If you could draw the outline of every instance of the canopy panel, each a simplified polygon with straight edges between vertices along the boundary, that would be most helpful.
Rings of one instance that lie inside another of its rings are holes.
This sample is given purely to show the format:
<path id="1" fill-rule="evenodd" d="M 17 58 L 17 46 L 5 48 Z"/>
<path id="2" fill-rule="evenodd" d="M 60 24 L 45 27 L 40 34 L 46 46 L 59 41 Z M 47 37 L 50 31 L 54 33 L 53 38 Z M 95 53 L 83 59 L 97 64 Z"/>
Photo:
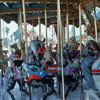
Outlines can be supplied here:
<path id="1" fill-rule="evenodd" d="M 39 15 L 41 19 L 41 23 L 44 24 L 45 24 L 45 5 L 47 2 L 47 15 L 48 27 L 51 24 L 56 24 L 57 22 L 57 0 L 25 0 L 26 14 L 27 22 L 31 24 L 32 24 L 32 21 L 35 27 L 38 23 L 38 17 Z M 89 9 L 93 8 L 93 0 L 81 0 L 81 2 L 79 2 L 79 0 L 59 0 L 61 1 L 61 14 L 63 23 L 67 22 L 66 21 L 67 7 L 66 8 L 67 1 L 68 1 L 69 20 L 69 24 L 73 24 L 73 17 L 75 20 L 75 25 L 78 26 L 79 24 L 79 9 L 78 11 L 79 3 L 80 3 L 82 7 L 82 9 L 87 11 L 87 16 L 85 17 L 89 17 L 86 19 L 89 20 L 89 24 L 93 24 L 93 17 L 90 13 L 92 12 L 88 11 Z M 21 11 L 22 9 L 22 5 L 21 0 L 0 0 L 0 17 L 6 21 L 8 24 L 11 20 L 15 20 L 13 21 L 18 22 L 18 19 L 19 7 L 21 4 Z M 96 5 L 99 6 L 99 0 L 96 0 Z M 100 19 L 99 14 L 98 16 L 99 10 L 97 14 L 97 18 L 98 20 Z M 82 19 L 82 23 L 86 22 L 85 21 L 83 17 Z M 46 3 L 44 2 L 47 1 Z"/>

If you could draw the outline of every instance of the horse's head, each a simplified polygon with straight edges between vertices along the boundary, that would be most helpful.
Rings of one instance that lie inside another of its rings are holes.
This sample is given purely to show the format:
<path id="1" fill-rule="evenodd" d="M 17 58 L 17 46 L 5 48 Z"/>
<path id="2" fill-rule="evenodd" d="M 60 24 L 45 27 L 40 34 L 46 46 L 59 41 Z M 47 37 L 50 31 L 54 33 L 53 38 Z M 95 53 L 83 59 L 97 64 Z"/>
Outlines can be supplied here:
<path id="1" fill-rule="evenodd" d="M 86 48 L 87 46 L 89 50 L 95 51 L 95 50 L 99 51 L 99 47 L 97 43 L 98 42 L 96 42 L 92 40 L 88 42 L 87 41 Z"/>
<path id="2" fill-rule="evenodd" d="M 38 40 L 32 40 L 29 45 L 31 49 L 34 53 L 36 55 L 39 53 L 40 49 L 43 49 L 41 48 L 45 49 L 44 48 L 45 43 L 44 45 L 45 40 L 42 41 L 37 39 Z"/>
<path id="3" fill-rule="evenodd" d="M 63 53 L 65 58 L 69 58 L 71 51 L 72 53 L 72 48 L 67 44 L 66 44 L 63 49 Z"/>
<path id="4" fill-rule="evenodd" d="M 72 37 L 68 43 L 69 46 L 74 50 L 76 50 L 78 47 L 78 41 L 77 43 L 73 37 Z"/>
<path id="5" fill-rule="evenodd" d="M 39 40 L 37 40 L 35 45 L 35 49 L 36 55 L 44 54 L 43 53 L 44 48 L 45 46 L 45 42 L 44 44 L 45 40 L 41 41 Z"/>
<path id="6" fill-rule="evenodd" d="M 21 57 L 21 50 L 17 50 L 12 54 L 14 55 L 13 60 L 19 60 Z"/>
<path id="7" fill-rule="evenodd" d="M 47 46 L 47 47 L 44 52 L 44 58 L 47 63 L 48 61 L 51 62 L 53 61 L 52 55 L 52 51 L 50 46 Z"/>
<path id="8" fill-rule="evenodd" d="M 16 50 L 14 51 L 18 50 L 18 48 L 17 43 L 14 44 L 10 46 L 10 47 L 14 49 Z"/>
<path id="9" fill-rule="evenodd" d="M 90 41 L 88 41 L 86 45 L 86 48 L 84 48 L 88 51 L 88 55 L 95 56 L 98 51 L 99 53 L 99 47 L 97 43 L 98 42 L 96 42 L 92 40 Z M 85 54 L 85 53 L 84 52 L 84 54 Z"/>
<path id="10" fill-rule="evenodd" d="M 41 60 L 43 56 L 43 51 L 45 46 L 44 42 L 46 41 L 44 39 L 43 41 L 36 39 L 38 40 L 32 40 L 29 45 L 29 50 L 28 50 L 32 56 L 33 55 L 37 57 L 34 59 L 38 60 Z"/>

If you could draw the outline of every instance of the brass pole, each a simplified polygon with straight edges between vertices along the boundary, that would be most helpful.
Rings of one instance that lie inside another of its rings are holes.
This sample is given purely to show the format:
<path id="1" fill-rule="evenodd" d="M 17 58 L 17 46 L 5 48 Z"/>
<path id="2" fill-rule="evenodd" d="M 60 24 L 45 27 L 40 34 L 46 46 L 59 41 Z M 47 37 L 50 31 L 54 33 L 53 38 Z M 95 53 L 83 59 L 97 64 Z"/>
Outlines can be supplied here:
<path id="1" fill-rule="evenodd" d="M 23 39 L 22 26 L 22 13 L 21 8 L 21 4 L 19 5 L 20 11 L 19 9 L 20 15 L 20 28 L 21 32 L 20 35 L 21 39 Z"/>
<path id="2" fill-rule="evenodd" d="M 45 29 L 46 41 L 46 48 L 48 45 L 48 40 L 47 27 L 47 0 L 45 0 Z"/>
<path id="3" fill-rule="evenodd" d="M 2 39 L 2 34 L 1 29 L 2 31 L 1 26 L 1 17 L 0 19 L 0 39 Z"/>
<path id="4" fill-rule="evenodd" d="M 73 36 L 76 41 L 75 32 L 75 22 L 73 17 Z"/>
<path id="5" fill-rule="evenodd" d="M 80 31 L 80 55 L 82 52 L 82 36 L 81 23 L 81 5 L 79 3 L 79 25 L 80 29 L 79 27 Z"/>
<path id="6" fill-rule="evenodd" d="M 59 58 L 60 48 L 60 36 L 59 23 L 59 16 L 58 18 L 59 14 L 59 9 L 58 0 L 57 1 L 57 35 L 58 43 L 57 48 L 58 58 L 58 62 L 59 64 L 59 59 L 60 57 Z"/>
<path id="7" fill-rule="evenodd" d="M 27 32 L 26 19 L 26 18 L 25 5 L 25 4 L 24 0 L 22 0 L 23 10 L 23 14 L 24 24 L 24 28 L 25 40 L 25 51 L 27 57 L 27 50 L 28 46 L 27 33 Z"/>
<path id="8" fill-rule="evenodd" d="M 18 21 L 18 48 L 21 49 L 21 45 L 22 33 L 22 21 L 21 8 L 21 4 L 19 4 L 19 8 Z"/>
<path id="9" fill-rule="evenodd" d="M 3 22 L 3 38 L 5 38 L 5 29 L 4 20 L 2 20 Z"/>
<path id="10" fill-rule="evenodd" d="M 66 21 L 67 33 L 67 42 L 69 42 L 69 6 L 68 8 L 69 4 L 68 0 L 67 0 L 66 5 L 67 14 L 66 15 Z"/>
<path id="11" fill-rule="evenodd" d="M 34 17 L 32 20 L 32 27 L 33 33 L 31 34 L 32 38 L 33 41 L 34 37 Z"/>
<path id="12" fill-rule="evenodd" d="M 60 9 L 61 11 L 60 6 L 60 0 L 57 0 L 57 4 L 58 10 L 57 8 L 58 12 L 58 19 L 59 23 L 58 21 L 59 25 L 58 26 L 61 40 L 61 58 L 62 72 L 62 86 L 63 96 L 63 100 L 65 100 L 65 96 L 64 87 L 64 78 L 63 65 L 63 43 L 62 30 L 62 25 L 61 18 L 61 14 Z"/>
<path id="13" fill-rule="evenodd" d="M 38 18 L 39 30 L 39 40 L 41 40 L 41 28 L 40 17 L 40 11 L 38 17 Z"/>
<path id="14" fill-rule="evenodd" d="M 96 42 L 98 42 L 98 36 L 97 29 L 97 25 L 96 12 L 96 6 L 95 2 L 96 4 L 95 0 L 94 1 L 94 18 L 95 30 L 95 34 Z"/>
<path id="15" fill-rule="evenodd" d="M 52 26 L 52 41 L 54 38 L 53 27 L 53 23 Z"/>

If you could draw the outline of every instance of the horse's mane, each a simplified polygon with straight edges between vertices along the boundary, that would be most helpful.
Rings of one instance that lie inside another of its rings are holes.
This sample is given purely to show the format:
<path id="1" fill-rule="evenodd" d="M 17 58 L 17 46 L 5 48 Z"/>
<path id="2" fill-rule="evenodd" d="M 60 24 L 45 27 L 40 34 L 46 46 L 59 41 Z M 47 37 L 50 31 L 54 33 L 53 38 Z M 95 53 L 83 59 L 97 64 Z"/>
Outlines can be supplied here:
<path id="1" fill-rule="evenodd" d="M 18 50 L 17 43 L 14 44 L 10 46 L 10 47 L 14 49 L 16 50 L 14 51 Z"/>
<path id="2" fill-rule="evenodd" d="M 78 46 L 78 41 L 77 43 L 74 37 L 72 37 L 68 43 L 69 46 L 73 47 L 73 49 L 76 49 Z"/>
<path id="3" fill-rule="evenodd" d="M 21 55 L 21 50 L 16 50 L 14 54 L 14 55 L 18 55 L 20 59 Z"/>
<path id="4" fill-rule="evenodd" d="M 45 47 L 44 54 L 44 58 L 48 60 L 52 60 L 52 54 L 51 47 L 49 45 L 46 49 Z"/>

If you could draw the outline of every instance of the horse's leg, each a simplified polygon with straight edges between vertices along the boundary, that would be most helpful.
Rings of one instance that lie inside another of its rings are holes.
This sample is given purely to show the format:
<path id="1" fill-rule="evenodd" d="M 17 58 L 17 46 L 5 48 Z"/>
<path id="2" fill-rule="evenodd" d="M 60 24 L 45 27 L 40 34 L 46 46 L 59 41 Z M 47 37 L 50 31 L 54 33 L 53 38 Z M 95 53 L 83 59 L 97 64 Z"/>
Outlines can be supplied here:
<path id="1" fill-rule="evenodd" d="M 68 89 L 65 94 L 65 97 L 66 99 L 69 93 L 69 91 L 70 91 L 72 86 L 70 85 L 69 84 Z"/>
<path id="2" fill-rule="evenodd" d="M 42 100 L 46 100 L 48 96 L 50 96 L 53 92 L 54 94 L 54 83 L 53 79 L 47 78 L 49 79 L 46 79 L 42 80 L 46 82 L 43 82 L 44 84 L 48 86 L 50 90 L 48 92 L 48 88 L 47 90 L 42 99 Z"/>
<path id="3" fill-rule="evenodd" d="M 8 89 L 7 90 L 8 94 L 11 96 L 12 100 L 16 100 L 14 96 L 14 95 L 9 91 L 13 89 L 10 88 Z"/>
<path id="4" fill-rule="evenodd" d="M 4 74 L 3 73 L 3 69 L 1 69 L 1 83 L 3 87 L 3 80 Z"/>
<path id="5" fill-rule="evenodd" d="M 54 87 L 54 81 L 53 79 L 53 84 L 52 82 L 53 86 L 52 85 L 53 92 L 56 96 L 57 94 L 57 93 Z M 56 75 L 56 77 L 57 77 L 57 76 Z"/>
<path id="6" fill-rule="evenodd" d="M 20 90 L 21 91 L 28 95 L 29 95 L 28 91 L 22 87 L 25 87 L 25 83 L 21 80 L 18 80 L 17 83 L 19 84 Z"/>
<path id="7" fill-rule="evenodd" d="M 32 85 L 28 84 L 29 88 L 29 100 L 32 100 L 31 93 L 31 86 Z"/>
<path id="8" fill-rule="evenodd" d="M 3 68 L 2 70 L 2 74 L 1 72 L 3 78 Z"/>
<path id="9" fill-rule="evenodd" d="M 61 92 L 61 78 L 62 77 L 58 76 L 58 96 L 60 96 Z"/>
<path id="10" fill-rule="evenodd" d="M 15 96 L 10 92 L 14 87 L 16 83 L 16 82 L 13 78 L 9 78 L 11 79 L 8 81 L 8 87 L 7 91 L 10 96 L 11 96 L 12 100 L 17 100 L 13 97 Z"/>
<path id="11" fill-rule="evenodd" d="M 72 86 L 71 91 L 74 92 L 72 91 L 76 90 L 77 86 L 78 88 L 79 82 L 78 81 L 74 81 L 73 83 L 72 81 Z"/>

